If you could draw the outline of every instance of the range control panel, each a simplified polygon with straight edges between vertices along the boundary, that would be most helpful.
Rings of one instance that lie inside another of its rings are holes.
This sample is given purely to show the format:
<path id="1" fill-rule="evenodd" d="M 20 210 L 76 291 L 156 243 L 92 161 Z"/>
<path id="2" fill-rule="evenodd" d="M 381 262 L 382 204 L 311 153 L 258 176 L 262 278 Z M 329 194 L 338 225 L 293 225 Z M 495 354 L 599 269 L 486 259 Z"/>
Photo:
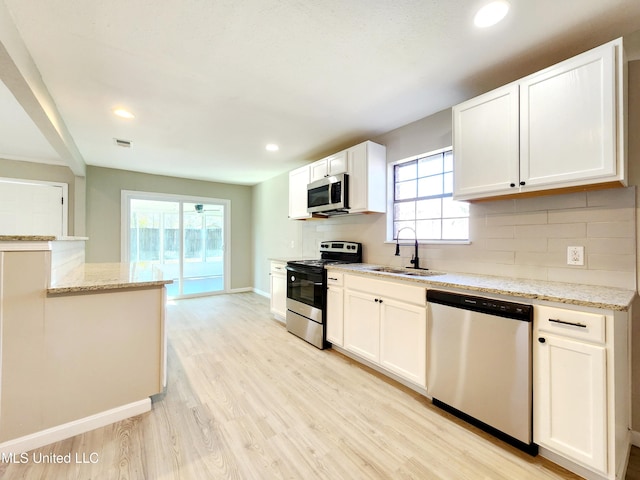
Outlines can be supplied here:
<path id="1" fill-rule="evenodd" d="M 356 242 L 334 241 L 326 241 L 320 243 L 320 252 L 349 253 L 358 253 L 361 249 L 361 244 Z"/>

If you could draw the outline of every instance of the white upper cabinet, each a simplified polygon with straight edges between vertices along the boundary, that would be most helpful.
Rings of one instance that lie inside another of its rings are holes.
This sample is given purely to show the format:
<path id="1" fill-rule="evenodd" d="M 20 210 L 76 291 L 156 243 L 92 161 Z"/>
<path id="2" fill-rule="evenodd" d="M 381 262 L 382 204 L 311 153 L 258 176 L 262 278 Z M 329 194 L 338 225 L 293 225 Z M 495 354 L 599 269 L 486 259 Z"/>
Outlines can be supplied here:
<path id="1" fill-rule="evenodd" d="M 347 151 L 342 151 L 315 162 L 310 165 L 310 182 L 316 181 L 325 177 L 339 174 L 347 172 Z"/>
<path id="2" fill-rule="evenodd" d="M 385 213 L 386 209 L 386 147 L 370 141 L 366 141 L 348 149 L 348 169 L 349 209 L 350 213 Z"/>
<path id="3" fill-rule="evenodd" d="M 307 186 L 310 181 L 310 170 L 309 165 L 306 165 L 297 169 L 293 170 L 289 173 L 289 219 L 304 219 L 312 217 L 307 211 Z"/>
<path id="4" fill-rule="evenodd" d="M 519 122 L 518 89 L 517 85 L 508 85 L 453 107 L 454 131 L 454 173 L 455 197 L 460 198 L 477 198 L 491 193 L 509 190 L 511 185 L 519 176 L 519 159 L 518 126 Z"/>
<path id="5" fill-rule="evenodd" d="M 573 187 L 595 184 L 626 184 L 626 168 L 624 156 L 624 71 L 622 40 L 618 39 L 464 103 L 453 108 L 455 180 L 454 197 L 460 200 L 469 200 L 524 192 Z"/>
<path id="6" fill-rule="evenodd" d="M 289 219 L 306 219 L 312 217 L 307 212 L 307 184 L 328 176 L 344 173 L 348 173 L 348 197 L 349 213 L 386 213 L 386 147 L 370 141 L 366 141 L 355 146 L 290 172 L 289 177 Z"/>

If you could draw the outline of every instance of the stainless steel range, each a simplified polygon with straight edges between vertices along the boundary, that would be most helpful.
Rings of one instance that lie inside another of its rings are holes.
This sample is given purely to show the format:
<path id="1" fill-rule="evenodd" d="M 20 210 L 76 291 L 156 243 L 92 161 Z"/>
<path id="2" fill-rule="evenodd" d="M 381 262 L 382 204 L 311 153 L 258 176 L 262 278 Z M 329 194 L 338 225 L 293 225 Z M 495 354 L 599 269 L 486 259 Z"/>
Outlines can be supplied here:
<path id="1" fill-rule="evenodd" d="M 287 303 L 286 322 L 287 330 L 296 335 L 320 349 L 325 348 L 326 344 L 325 326 L 326 322 L 326 292 L 327 278 L 325 265 L 340 263 L 362 263 L 362 245 L 358 243 L 341 241 L 327 241 L 321 243 L 320 248 L 321 259 L 309 260 L 289 261 L 286 268 L 287 272 Z"/>

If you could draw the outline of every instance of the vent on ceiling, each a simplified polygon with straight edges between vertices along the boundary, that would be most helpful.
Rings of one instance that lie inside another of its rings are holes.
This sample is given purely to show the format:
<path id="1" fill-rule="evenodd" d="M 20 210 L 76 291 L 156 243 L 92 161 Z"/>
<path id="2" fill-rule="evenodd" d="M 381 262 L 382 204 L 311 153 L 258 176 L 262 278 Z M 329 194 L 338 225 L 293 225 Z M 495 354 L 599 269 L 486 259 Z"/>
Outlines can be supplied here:
<path id="1" fill-rule="evenodd" d="M 115 145 L 121 147 L 126 148 L 130 148 L 132 142 L 128 140 L 114 138 Z"/>

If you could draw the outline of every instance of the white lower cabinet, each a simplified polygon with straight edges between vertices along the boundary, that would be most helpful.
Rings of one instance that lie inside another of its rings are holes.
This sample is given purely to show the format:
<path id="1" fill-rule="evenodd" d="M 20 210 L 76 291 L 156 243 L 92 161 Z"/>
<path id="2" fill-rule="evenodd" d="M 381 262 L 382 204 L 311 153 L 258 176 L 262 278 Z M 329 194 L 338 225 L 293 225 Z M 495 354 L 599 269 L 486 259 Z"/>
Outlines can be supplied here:
<path id="1" fill-rule="evenodd" d="M 538 383 L 537 395 L 536 436 L 538 444 L 552 449 L 568 457 L 579 461 L 605 473 L 607 464 L 606 447 L 606 349 L 602 346 L 588 344 L 551 335 L 539 336 L 546 342 L 538 348 L 538 373 L 542 380 Z"/>
<path id="2" fill-rule="evenodd" d="M 270 312 L 279 320 L 284 320 L 286 313 L 286 290 L 287 286 L 286 277 L 286 265 L 284 262 L 272 261 L 270 267 Z"/>
<path id="3" fill-rule="evenodd" d="M 541 447 L 586 469 L 582 474 L 588 478 L 616 479 L 624 465 L 628 451 L 630 418 L 628 324 L 626 312 L 588 312 L 545 306 L 535 306 L 533 355 L 534 359 L 534 441 Z M 588 471 L 597 473 L 589 477 Z"/>
<path id="4" fill-rule="evenodd" d="M 349 351 L 422 388 L 426 387 L 426 307 L 425 288 L 400 283 L 383 281 L 359 276 L 345 275 L 344 302 L 344 348 Z"/>
<path id="5" fill-rule="evenodd" d="M 342 287 L 343 274 L 339 273 L 331 272 L 327 276 L 327 300 L 326 323 L 326 340 L 334 345 L 343 346 L 344 340 L 344 291 Z"/>
<path id="6" fill-rule="evenodd" d="M 353 352 L 374 363 L 379 363 L 380 359 L 380 306 L 378 297 L 370 294 L 357 291 L 347 290 L 345 296 L 344 347 L 348 350 Z"/>
<path id="7" fill-rule="evenodd" d="M 385 299 L 380 305 L 381 309 L 380 324 L 380 362 L 384 367 L 405 378 L 421 386 L 426 386 L 426 308 L 410 304 Z"/>

